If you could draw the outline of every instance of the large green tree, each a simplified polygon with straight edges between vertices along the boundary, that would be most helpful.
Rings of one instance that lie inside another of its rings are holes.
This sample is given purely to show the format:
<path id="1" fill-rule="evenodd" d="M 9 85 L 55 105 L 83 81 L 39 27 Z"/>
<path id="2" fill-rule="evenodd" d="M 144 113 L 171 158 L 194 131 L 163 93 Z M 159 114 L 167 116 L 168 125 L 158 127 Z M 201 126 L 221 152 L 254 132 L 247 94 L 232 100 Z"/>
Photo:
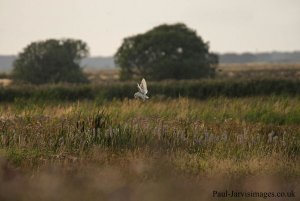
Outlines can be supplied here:
<path id="1" fill-rule="evenodd" d="M 140 77 L 146 77 L 153 80 L 172 79 L 193 79 L 205 77 L 212 77 L 215 72 L 215 68 L 218 63 L 218 57 L 216 54 L 209 52 L 209 47 L 208 43 L 203 42 L 202 38 L 184 24 L 178 23 L 179 24 L 168 25 L 164 24 L 156 27 L 149 31 L 143 34 L 139 34 L 131 37 L 125 38 L 114 57 L 116 63 L 121 69 L 121 79 L 129 79 L 133 76 Z"/>
<path id="2" fill-rule="evenodd" d="M 28 82 L 34 84 L 54 83 L 63 82 L 69 82 L 73 83 L 82 82 L 86 82 L 87 80 L 82 71 L 80 67 L 80 63 L 81 59 L 87 56 L 89 52 L 88 48 L 86 43 L 80 40 L 68 39 L 59 40 L 53 39 L 49 39 L 49 40 L 34 42 L 28 45 L 18 56 L 14 63 L 13 76 L 16 80 Z"/>

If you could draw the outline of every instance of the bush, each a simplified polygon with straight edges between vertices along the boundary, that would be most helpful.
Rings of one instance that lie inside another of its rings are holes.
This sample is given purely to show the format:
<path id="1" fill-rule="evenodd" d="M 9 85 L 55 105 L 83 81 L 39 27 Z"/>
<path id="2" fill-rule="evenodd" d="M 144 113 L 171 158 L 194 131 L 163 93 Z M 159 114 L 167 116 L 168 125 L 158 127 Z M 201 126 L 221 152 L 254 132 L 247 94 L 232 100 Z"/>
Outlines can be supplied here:
<path id="1" fill-rule="evenodd" d="M 281 80 L 224 80 L 176 81 L 152 82 L 148 83 L 149 93 L 149 97 L 161 96 L 175 98 L 180 97 L 188 97 L 198 99 L 203 99 L 220 96 L 229 97 L 261 96 L 264 95 L 279 95 L 296 96 L 300 95 L 300 80 Z M 132 98 L 137 89 L 136 87 L 136 83 L 130 82 L 119 82 L 119 83 L 99 85 L 89 85 L 85 84 L 79 85 L 66 84 L 35 86 L 30 85 L 20 86 L 11 86 L 3 88 L 0 88 L 0 101 L 10 102 L 19 99 L 50 100 L 57 100 L 72 101 L 80 99 L 87 99 L 108 100 L 117 99 Z"/>

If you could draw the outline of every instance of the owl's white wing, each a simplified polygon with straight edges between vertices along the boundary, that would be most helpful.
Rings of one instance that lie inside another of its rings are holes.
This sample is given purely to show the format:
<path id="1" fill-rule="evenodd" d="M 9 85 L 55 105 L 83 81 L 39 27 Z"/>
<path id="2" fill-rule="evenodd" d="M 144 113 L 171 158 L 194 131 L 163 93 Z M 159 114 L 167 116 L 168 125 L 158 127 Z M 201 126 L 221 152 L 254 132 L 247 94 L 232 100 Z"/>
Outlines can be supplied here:
<path id="1" fill-rule="evenodd" d="M 137 83 L 137 86 L 139 90 L 139 92 L 143 93 L 143 89 L 142 89 L 140 84 Z"/>
<path id="2" fill-rule="evenodd" d="M 145 79 L 143 78 L 140 85 L 139 86 L 140 91 L 144 94 L 146 95 L 148 91 L 147 89 L 147 85 Z"/>

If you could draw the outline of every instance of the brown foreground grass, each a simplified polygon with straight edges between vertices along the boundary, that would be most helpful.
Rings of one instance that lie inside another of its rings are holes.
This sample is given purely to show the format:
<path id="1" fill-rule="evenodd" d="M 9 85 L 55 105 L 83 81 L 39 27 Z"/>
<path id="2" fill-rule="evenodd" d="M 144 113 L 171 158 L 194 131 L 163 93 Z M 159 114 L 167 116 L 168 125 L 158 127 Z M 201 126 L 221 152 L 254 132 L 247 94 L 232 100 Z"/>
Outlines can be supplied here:
<path id="1" fill-rule="evenodd" d="M 47 201 L 58 200 L 72 200 L 76 201 L 87 200 L 126 200 L 140 201 L 163 200 L 169 201 L 196 200 L 285 200 L 297 200 L 299 190 L 299 180 L 271 175 L 251 175 L 244 177 L 232 175 L 231 176 L 219 174 L 208 176 L 206 175 L 195 177 L 174 171 L 172 166 L 165 162 L 166 158 L 160 157 L 151 158 L 138 154 L 128 153 L 121 156 L 109 155 L 100 157 L 103 163 L 99 163 L 99 155 L 104 152 L 97 153 L 97 162 L 89 162 L 71 159 L 65 159 L 42 166 L 37 172 L 29 174 L 20 173 L 19 170 L 13 170 L 6 167 L 0 171 L 0 200 L 43 200 Z M 236 197 L 218 198 L 213 196 L 213 191 L 224 192 L 230 191 L 252 193 L 252 197 Z M 296 197 L 288 197 L 292 191 Z M 216 160 L 214 165 L 224 165 L 224 163 L 219 164 Z M 278 192 L 281 197 L 276 198 Z"/>

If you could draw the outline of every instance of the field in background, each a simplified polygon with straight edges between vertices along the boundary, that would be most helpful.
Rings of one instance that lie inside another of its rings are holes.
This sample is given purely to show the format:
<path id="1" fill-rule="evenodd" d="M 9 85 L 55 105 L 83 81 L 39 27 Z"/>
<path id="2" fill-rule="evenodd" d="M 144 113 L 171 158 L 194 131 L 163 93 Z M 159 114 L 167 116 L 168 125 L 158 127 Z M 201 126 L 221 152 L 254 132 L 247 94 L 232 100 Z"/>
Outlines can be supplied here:
<path id="1" fill-rule="evenodd" d="M 300 64 L 268 64 L 262 63 L 254 64 L 248 63 L 250 64 L 222 64 L 218 66 L 217 73 L 218 71 L 217 77 L 226 78 L 280 78 L 299 79 L 300 77 Z"/>
<path id="2" fill-rule="evenodd" d="M 117 68 L 113 69 L 109 69 L 97 70 L 86 70 L 84 71 L 90 81 L 95 84 L 100 84 L 104 82 L 110 82 L 119 81 L 119 69 Z"/>
<path id="3" fill-rule="evenodd" d="M 246 79 L 253 78 L 279 78 L 300 79 L 300 64 L 276 64 L 258 63 L 250 64 L 220 64 L 216 71 L 217 71 L 216 78 L 248 78 Z M 97 70 L 87 70 L 85 71 L 92 83 L 102 83 L 108 81 L 119 81 L 119 69 Z"/>
<path id="4" fill-rule="evenodd" d="M 3 78 L 4 79 L 0 79 L 0 86 L 6 87 L 7 86 L 11 85 L 12 81 L 11 79 Z"/>
<path id="5" fill-rule="evenodd" d="M 253 78 L 283 78 L 300 79 L 300 64 L 272 64 L 258 63 L 254 64 L 248 63 L 250 64 L 220 64 L 216 71 L 217 71 L 216 78 L 248 78 L 246 79 Z M 107 82 L 114 82 L 119 81 L 119 68 L 111 69 L 112 68 L 108 69 L 96 70 L 88 69 L 84 69 L 84 71 L 90 81 L 94 84 L 99 84 Z M 12 83 L 9 78 L 9 74 L 5 73 L 0 73 L 0 86 L 7 86 Z"/>

